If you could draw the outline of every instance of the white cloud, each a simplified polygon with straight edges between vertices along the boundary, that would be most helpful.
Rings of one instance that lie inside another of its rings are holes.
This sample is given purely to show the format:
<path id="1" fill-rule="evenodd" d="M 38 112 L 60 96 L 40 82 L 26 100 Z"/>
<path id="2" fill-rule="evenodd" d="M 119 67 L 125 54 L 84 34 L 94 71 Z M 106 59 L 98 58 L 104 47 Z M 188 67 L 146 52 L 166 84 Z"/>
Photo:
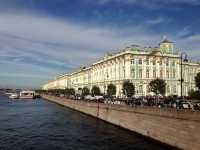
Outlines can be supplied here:
<path id="1" fill-rule="evenodd" d="M 171 21 L 170 20 L 166 18 L 162 17 L 158 17 L 147 21 L 148 24 L 153 25 L 164 23 Z"/>
<path id="2" fill-rule="evenodd" d="M 197 35 L 193 35 L 187 38 L 189 39 L 187 40 L 194 41 L 200 42 L 200 34 L 195 34 Z"/>
<path id="3" fill-rule="evenodd" d="M 178 37 L 182 37 L 186 36 L 191 33 L 190 28 L 189 26 L 185 27 L 184 26 L 183 30 L 180 30 L 177 34 Z"/>

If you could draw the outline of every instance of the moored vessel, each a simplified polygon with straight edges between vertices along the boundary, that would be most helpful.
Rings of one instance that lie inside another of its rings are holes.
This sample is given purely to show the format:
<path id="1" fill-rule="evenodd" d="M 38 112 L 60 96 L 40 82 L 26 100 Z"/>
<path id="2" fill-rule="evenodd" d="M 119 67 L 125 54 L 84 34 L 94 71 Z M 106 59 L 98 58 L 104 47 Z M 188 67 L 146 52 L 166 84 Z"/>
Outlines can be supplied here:
<path id="1" fill-rule="evenodd" d="M 35 91 L 31 91 L 26 90 L 22 91 L 21 90 L 19 97 L 21 99 L 34 99 L 35 97 Z"/>
<path id="2" fill-rule="evenodd" d="M 11 93 L 9 96 L 10 99 L 18 99 L 19 97 L 17 93 Z"/>

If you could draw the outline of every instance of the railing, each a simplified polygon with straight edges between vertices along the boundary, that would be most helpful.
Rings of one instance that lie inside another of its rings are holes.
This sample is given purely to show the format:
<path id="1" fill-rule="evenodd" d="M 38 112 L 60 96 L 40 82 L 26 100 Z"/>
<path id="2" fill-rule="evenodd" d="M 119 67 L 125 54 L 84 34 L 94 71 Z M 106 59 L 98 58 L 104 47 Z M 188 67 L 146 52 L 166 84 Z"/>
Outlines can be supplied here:
<path id="1" fill-rule="evenodd" d="M 147 115 L 156 116 L 160 116 L 170 118 L 195 121 L 200 121 L 200 111 L 196 111 L 189 109 L 185 109 L 167 108 L 162 108 L 147 106 L 135 106 L 133 107 L 128 105 L 122 104 L 120 105 L 112 104 L 98 103 L 98 101 L 79 100 L 77 100 L 69 99 L 65 97 L 58 97 L 50 95 L 42 95 L 42 97 L 47 98 L 56 99 L 59 101 L 65 101 L 74 103 L 75 105 L 79 105 L 92 108 L 103 109 L 110 109 L 118 111 L 129 112 L 142 114 Z"/>

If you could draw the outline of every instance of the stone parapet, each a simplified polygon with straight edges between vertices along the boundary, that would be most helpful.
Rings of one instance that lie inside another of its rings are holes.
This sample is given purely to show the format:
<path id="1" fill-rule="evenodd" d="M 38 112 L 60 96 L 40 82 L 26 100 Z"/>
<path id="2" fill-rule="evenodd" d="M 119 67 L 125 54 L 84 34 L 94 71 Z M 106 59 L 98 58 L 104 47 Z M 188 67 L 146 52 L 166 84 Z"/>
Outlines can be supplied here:
<path id="1" fill-rule="evenodd" d="M 165 108 L 139 107 L 131 107 L 124 105 L 115 105 L 99 103 L 95 103 L 87 102 L 83 101 L 71 100 L 64 98 L 57 97 L 46 95 L 42 95 L 43 98 L 56 103 L 67 107 L 81 112 L 103 120 L 126 129 L 133 131 L 161 142 L 181 149 L 190 150 L 200 150 L 200 112 L 196 111 L 188 110 L 164 109 Z"/>

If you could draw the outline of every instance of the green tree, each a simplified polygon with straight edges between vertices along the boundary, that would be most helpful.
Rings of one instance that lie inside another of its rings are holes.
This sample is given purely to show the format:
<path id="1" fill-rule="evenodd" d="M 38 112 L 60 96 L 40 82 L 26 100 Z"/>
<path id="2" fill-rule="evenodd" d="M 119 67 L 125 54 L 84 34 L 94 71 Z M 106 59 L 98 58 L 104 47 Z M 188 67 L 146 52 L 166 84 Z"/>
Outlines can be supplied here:
<path id="1" fill-rule="evenodd" d="M 89 88 L 85 87 L 82 89 L 82 97 L 86 96 L 90 94 L 90 92 Z"/>
<path id="2" fill-rule="evenodd" d="M 110 98 L 111 97 L 116 94 L 116 86 L 113 84 L 109 84 L 107 88 L 107 94 Z"/>
<path id="3" fill-rule="evenodd" d="M 195 100 L 199 100 L 200 98 L 200 91 L 190 90 L 188 93 L 188 94 L 191 98 Z"/>
<path id="4" fill-rule="evenodd" d="M 92 97 L 93 96 L 100 95 L 101 94 L 100 89 L 98 86 L 93 86 L 91 90 Z"/>
<path id="5" fill-rule="evenodd" d="M 70 91 L 69 88 L 66 88 L 64 91 L 65 95 L 68 96 L 70 95 Z"/>
<path id="6" fill-rule="evenodd" d="M 128 80 L 129 81 L 124 81 L 123 84 L 123 94 L 127 96 L 128 97 L 132 97 L 135 93 L 135 86 L 132 84 L 134 83 L 132 83 Z"/>
<path id="7" fill-rule="evenodd" d="M 74 88 L 70 88 L 69 91 L 70 96 L 71 95 L 75 95 L 75 89 Z"/>
<path id="8" fill-rule="evenodd" d="M 150 90 L 157 95 L 159 94 L 164 95 L 165 95 L 166 89 L 166 85 L 165 80 L 161 79 L 154 79 L 156 80 L 152 80 L 149 84 Z"/>
<path id="9" fill-rule="evenodd" d="M 65 89 L 59 89 L 60 94 L 65 94 Z"/>
<path id="10" fill-rule="evenodd" d="M 200 92 L 200 72 L 196 75 L 195 80 L 195 82 L 196 86 Z"/>

